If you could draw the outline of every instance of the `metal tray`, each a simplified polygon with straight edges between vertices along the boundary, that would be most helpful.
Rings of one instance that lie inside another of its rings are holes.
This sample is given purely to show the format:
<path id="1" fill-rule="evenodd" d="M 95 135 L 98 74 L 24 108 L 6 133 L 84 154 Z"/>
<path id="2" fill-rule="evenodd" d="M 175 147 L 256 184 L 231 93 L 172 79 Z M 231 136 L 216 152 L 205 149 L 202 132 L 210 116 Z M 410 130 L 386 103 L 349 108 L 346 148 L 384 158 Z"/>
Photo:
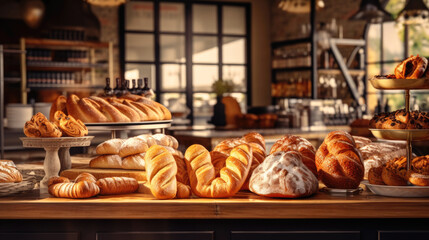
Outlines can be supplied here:
<path id="1" fill-rule="evenodd" d="M 101 131 L 122 130 L 129 130 L 150 129 L 154 129 L 167 128 L 171 126 L 172 120 L 161 120 L 159 121 L 153 121 L 131 122 L 121 122 L 117 123 L 115 122 L 93 123 L 85 123 L 89 131 Z"/>
<path id="2" fill-rule="evenodd" d="M 371 184 L 367 181 L 366 180 L 361 183 L 365 184 L 368 189 L 375 194 L 384 196 L 393 197 L 429 197 L 429 186 L 399 186 L 379 185 Z"/>
<path id="3" fill-rule="evenodd" d="M 369 80 L 374 88 L 378 89 L 395 90 L 403 90 L 422 89 L 429 89 L 429 79 L 427 78 L 413 79 L 392 79 L 380 77 L 379 76 L 377 77 L 373 77 L 369 79 Z"/>
<path id="4" fill-rule="evenodd" d="M 429 140 L 429 129 L 369 129 L 375 137 L 379 139 L 394 140 L 407 140 L 409 136 L 411 141 L 414 141 Z"/>

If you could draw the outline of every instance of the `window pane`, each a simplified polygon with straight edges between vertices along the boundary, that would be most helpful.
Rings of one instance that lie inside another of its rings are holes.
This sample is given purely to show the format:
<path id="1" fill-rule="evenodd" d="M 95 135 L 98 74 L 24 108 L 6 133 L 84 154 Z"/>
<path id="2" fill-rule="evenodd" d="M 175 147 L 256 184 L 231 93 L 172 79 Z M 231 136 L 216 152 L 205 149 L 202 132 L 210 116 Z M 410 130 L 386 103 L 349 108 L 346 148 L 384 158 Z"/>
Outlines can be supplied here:
<path id="1" fill-rule="evenodd" d="M 194 4 L 193 7 L 193 32 L 196 33 L 217 33 L 217 7 L 213 5 L 199 4 Z"/>
<path id="2" fill-rule="evenodd" d="M 186 95 L 181 93 L 164 93 L 162 94 L 161 95 L 161 103 L 169 109 L 172 114 L 174 119 L 182 118 L 182 119 L 187 117 L 187 116 L 190 112 L 189 108 L 186 105 Z"/>
<path id="3" fill-rule="evenodd" d="M 244 7 L 228 6 L 224 6 L 223 9 L 223 33 L 226 34 L 246 34 L 246 16 L 245 9 Z"/>
<path id="4" fill-rule="evenodd" d="M 176 64 L 162 64 L 161 67 L 161 89 L 163 90 L 178 91 L 184 91 L 186 86 L 186 70 L 185 65 L 181 64 L 182 65 Z"/>
<path id="5" fill-rule="evenodd" d="M 414 55 L 429 56 L 429 26 L 425 25 L 409 25 L 409 50 L 410 54 Z"/>
<path id="6" fill-rule="evenodd" d="M 194 36 L 193 39 L 193 62 L 198 63 L 218 63 L 218 51 L 217 37 L 199 36 Z"/>
<path id="7" fill-rule="evenodd" d="M 246 66 L 224 66 L 223 68 L 223 72 L 222 72 L 224 80 L 229 79 L 233 80 L 234 86 L 234 91 L 246 91 L 247 89 Z"/>
<path id="8" fill-rule="evenodd" d="M 370 24 L 369 27 L 367 38 L 367 46 L 368 62 L 375 62 L 380 61 L 380 53 L 381 45 L 380 30 L 381 32 L 380 24 Z"/>
<path id="9" fill-rule="evenodd" d="M 150 31 L 154 31 L 154 21 L 153 2 L 128 2 L 125 7 L 125 16 L 126 30 L 133 30 Z"/>
<path id="10" fill-rule="evenodd" d="M 185 30 L 184 4 L 182 3 L 160 3 L 160 31 L 171 32 L 184 32 Z"/>
<path id="11" fill-rule="evenodd" d="M 185 54 L 185 40 L 184 36 L 178 35 L 162 35 L 162 33 L 160 37 L 161 53 L 161 61 L 168 62 L 184 62 L 186 61 Z"/>
<path id="12" fill-rule="evenodd" d="M 385 61 L 396 60 L 401 61 L 403 58 L 404 52 L 404 48 L 403 37 L 404 31 L 403 24 L 395 24 L 395 22 L 388 22 L 383 24 L 383 60 Z M 414 35 L 409 35 L 412 36 Z"/>
<path id="13" fill-rule="evenodd" d="M 193 68 L 193 90 L 196 91 L 212 91 L 211 86 L 214 81 L 218 79 L 218 66 L 202 65 L 194 65 Z"/>
<path id="14" fill-rule="evenodd" d="M 151 64 L 125 64 L 125 79 L 130 79 L 128 80 L 137 79 L 143 79 L 147 77 L 149 81 L 149 87 L 153 89 L 157 88 L 156 87 L 155 82 L 155 65 Z M 116 83 L 113 85 L 116 86 Z"/>
<path id="15" fill-rule="evenodd" d="M 245 46 L 245 38 L 228 37 L 224 37 L 223 40 L 223 47 L 222 51 L 223 55 L 222 60 L 223 58 L 223 63 L 231 63 L 244 64 L 246 63 L 245 56 L 246 56 L 245 51 L 246 47 Z"/>
<path id="16" fill-rule="evenodd" d="M 395 62 L 397 63 L 384 63 L 383 65 L 382 74 L 385 75 L 390 74 L 394 74 L 394 70 L 396 67 L 400 62 Z"/>
<path id="17" fill-rule="evenodd" d="M 213 115 L 213 107 L 216 103 L 216 96 L 215 94 L 203 93 L 195 93 L 193 96 L 194 120 L 194 124 L 197 125 L 205 125 L 210 120 Z"/>
<path id="18" fill-rule="evenodd" d="M 127 61 L 154 61 L 154 35 L 152 34 L 126 34 L 125 38 L 126 40 L 126 55 L 125 57 Z"/>

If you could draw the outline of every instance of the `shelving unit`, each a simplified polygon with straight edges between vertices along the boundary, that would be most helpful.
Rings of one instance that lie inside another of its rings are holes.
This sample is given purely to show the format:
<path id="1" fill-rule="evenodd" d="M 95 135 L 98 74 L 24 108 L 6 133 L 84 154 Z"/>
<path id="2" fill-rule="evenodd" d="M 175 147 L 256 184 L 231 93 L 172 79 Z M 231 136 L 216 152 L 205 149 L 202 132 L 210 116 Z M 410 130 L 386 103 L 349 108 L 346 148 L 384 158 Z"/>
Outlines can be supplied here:
<path id="1" fill-rule="evenodd" d="M 54 59 L 46 60 L 29 60 L 25 54 L 21 54 L 21 103 L 27 103 L 27 96 L 29 91 L 38 91 L 48 89 L 52 89 L 64 91 L 75 91 L 81 89 L 101 89 L 105 86 L 95 84 L 96 70 L 108 70 L 108 76 L 113 80 L 113 44 L 109 42 L 74 41 L 50 39 L 22 38 L 20 42 L 20 47 L 23 52 L 30 48 L 41 49 L 47 49 L 51 51 L 50 56 L 55 55 L 55 51 L 81 51 L 85 53 L 85 62 L 73 62 L 66 60 L 59 61 Z M 108 58 L 106 62 L 99 63 L 95 62 L 95 49 L 106 49 L 108 52 Z M 72 75 L 78 73 L 80 77 L 80 83 L 74 83 L 70 84 L 70 81 L 75 82 L 77 78 L 70 77 L 66 84 L 64 78 L 59 80 L 54 73 L 64 73 Z M 38 75 L 34 78 L 39 81 L 30 83 L 29 70 Z M 82 83 L 83 76 L 89 73 L 90 78 L 88 84 Z M 40 76 L 42 71 L 54 76 L 46 77 L 45 75 Z"/>

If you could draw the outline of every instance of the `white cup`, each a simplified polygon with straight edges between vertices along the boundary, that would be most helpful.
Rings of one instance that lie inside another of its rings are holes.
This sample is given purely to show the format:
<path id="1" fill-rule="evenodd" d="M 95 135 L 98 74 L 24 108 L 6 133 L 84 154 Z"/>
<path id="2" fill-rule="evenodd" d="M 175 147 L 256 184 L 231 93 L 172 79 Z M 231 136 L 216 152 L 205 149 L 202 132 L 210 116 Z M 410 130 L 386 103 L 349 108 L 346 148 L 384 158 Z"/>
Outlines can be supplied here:
<path id="1" fill-rule="evenodd" d="M 6 111 L 7 123 L 8 123 L 7 127 L 10 128 L 24 128 L 25 123 L 31 119 L 33 115 L 33 108 L 31 105 L 27 104 L 8 104 L 6 107 Z"/>

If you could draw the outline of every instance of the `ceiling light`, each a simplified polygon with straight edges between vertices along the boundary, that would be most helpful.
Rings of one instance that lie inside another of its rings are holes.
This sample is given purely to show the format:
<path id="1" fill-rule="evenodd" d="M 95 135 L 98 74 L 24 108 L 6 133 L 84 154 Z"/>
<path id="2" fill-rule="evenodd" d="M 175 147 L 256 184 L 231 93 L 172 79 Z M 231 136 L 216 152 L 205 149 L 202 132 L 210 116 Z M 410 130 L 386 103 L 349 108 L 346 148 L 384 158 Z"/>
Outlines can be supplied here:
<path id="1" fill-rule="evenodd" d="M 311 1 L 309 0 L 281 0 L 278 6 L 280 8 L 284 11 L 292 13 L 309 13 L 311 9 Z M 317 0 L 316 3 L 316 8 L 317 10 L 321 9 L 325 7 L 325 4 L 323 0 Z"/>
<path id="2" fill-rule="evenodd" d="M 429 10 L 428 8 L 423 1 L 424 0 L 408 0 L 403 10 L 402 9 L 398 16 L 397 21 L 406 24 L 420 24 L 429 22 L 428 20 L 429 16 Z"/>
<path id="3" fill-rule="evenodd" d="M 380 0 L 362 0 L 360 4 L 359 10 L 348 19 L 351 20 L 364 20 L 369 22 L 376 23 L 388 21 L 393 21 L 392 15 L 383 9 L 379 1 Z"/>

